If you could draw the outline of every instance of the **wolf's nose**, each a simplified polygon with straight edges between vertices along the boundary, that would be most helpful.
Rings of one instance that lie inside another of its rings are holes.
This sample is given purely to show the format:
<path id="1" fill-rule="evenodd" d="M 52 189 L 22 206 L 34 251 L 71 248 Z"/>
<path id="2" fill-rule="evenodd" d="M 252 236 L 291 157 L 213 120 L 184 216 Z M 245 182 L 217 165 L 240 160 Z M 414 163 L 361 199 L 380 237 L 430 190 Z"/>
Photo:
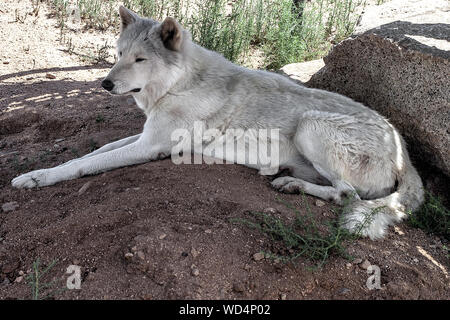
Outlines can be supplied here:
<path id="1" fill-rule="evenodd" d="M 115 84 L 111 81 L 106 79 L 104 80 L 103 80 L 101 84 L 104 89 L 108 91 L 111 91 L 113 89 L 114 85 Z"/>

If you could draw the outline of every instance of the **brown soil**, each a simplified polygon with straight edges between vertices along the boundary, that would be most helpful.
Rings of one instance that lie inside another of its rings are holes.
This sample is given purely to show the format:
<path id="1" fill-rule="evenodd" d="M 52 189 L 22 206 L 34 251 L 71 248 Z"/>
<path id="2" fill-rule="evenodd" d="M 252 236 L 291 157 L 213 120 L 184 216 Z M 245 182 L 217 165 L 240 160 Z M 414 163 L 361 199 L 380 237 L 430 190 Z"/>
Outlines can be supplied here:
<path id="1" fill-rule="evenodd" d="M 107 73 L 108 65 L 82 65 L 76 56 L 61 52 L 55 20 L 46 18 L 48 10 L 42 7 L 37 18 L 29 18 L 22 22 L 14 22 L 16 9 L 23 13 L 32 10 L 28 1 L 9 1 L 0 2 L 0 42 L 2 46 L 0 54 L 0 205 L 15 201 L 20 206 L 12 211 L 0 212 L 0 298 L 30 299 L 31 291 L 23 276 L 30 272 L 33 262 L 39 259 L 44 265 L 57 260 L 55 267 L 50 270 L 45 281 L 55 280 L 58 288 L 63 287 L 67 278 L 66 269 L 72 263 L 82 267 L 82 289 L 58 291 L 53 297 L 57 299 L 303 299 L 449 299 L 449 262 L 440 239 L 401 224 L 381 241 L 360 240 L 347 244 L 348 253 L 354 257 L 378 266 L 381 270 L 381 289 L 369 290 L 366 286 L 368 275 L 362 264 L 353 263 L 339 256 L 332 256 L 323 269 L 311 270 L 311 262 L 302 258 L 286 264 L 267 259 L 256 261 L 252 256 L 259 251 L 277 251 L 282 246 L 259 232 L 239 223 L 233 223 L 232 218 L 251 218 L 249 212 L 275 209 L 276 215 L 290 221 L 294 213 L 278 201 L 277 197 L 288 201 L 305 212 L 307 203 L 318 220 L 335 217 L 330 205 L 316 206 L 314 198 L 280 194 L 270 188 L 269 178 L 258 176 L 256 171 L 237 165 L 173 165 L 169 159 L 125 168 L 40 189 L 18 190 L 10 186 L 11 178 L 30 170 L 53 166 L 87 153 L 94 147 L 140 132 L 145 117 L 127 97 L 112 97 L 100 89 L 101 78 Z M 77 38 L 95 37 L 95 33 L 74 33 Z M 46 73 L 54 75 L 56 79 L 47 79 Z M 98 39 L 115 35 L 97 35 Z M 78 192 L 82 186 L 89 187 L 83 192 Z"/>

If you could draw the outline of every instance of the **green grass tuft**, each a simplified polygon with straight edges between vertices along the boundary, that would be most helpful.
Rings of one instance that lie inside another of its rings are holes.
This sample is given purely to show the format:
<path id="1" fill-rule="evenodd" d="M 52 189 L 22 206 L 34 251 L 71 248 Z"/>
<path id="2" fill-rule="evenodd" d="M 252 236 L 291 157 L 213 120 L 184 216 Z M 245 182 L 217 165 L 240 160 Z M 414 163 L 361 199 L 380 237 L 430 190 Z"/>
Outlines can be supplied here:
<path id="1" fill-rule="evenodd" d="M 450 240 L 450 210 L 444 206 L 441 199 L 427 191 L 425 193 L 425 201 L 423 205 L 417 210 L 413 213 L 410 213 L 408 222 L 412 227 L 419 228 L 430 234 L 434 234 L 439 236 L 443 236 L 445 239 Z"/>
<path id="2" fill-rule="evenodd" d="M 54 267 L 57 262 L 56 260 L 52 261 L 49 265 L 44 268 L 41 265 L 39 257 L 34 263 L 33 261 L 32 271 L 25 277 L 26 283 L 30 286 L 31 290 L 31 300 L 45 300 L 53 297 L 59 291 L 53 289 L 55 286 L 55 282 L 44 282 L 44 276 Z M 42 295 L 45 291 L 46 295 Z"/>
<path id="3" fill-rule="evenodd" d="M 341 256 L 347 259 L 351 258 L 347 253 L 345 249 L 345 242 L 359 238 L 358 234 L 349 234 L 348 231 L 340 227 L 337 221 L 329 221 L 325 223 L 318 224 L 317 219 L 312 213 L 308 205 L 306 211 L 302 213 L 296 209 L 290 204 L 284 201 L 278 200 L 296 213 L 296 218 L 292 223 L 287 223 L 271 214 L 259 212 L 250 212 L 252 219 L 233 219 L 233 222 L 242 224 L 266 234 L 273 241 L 282 247 L 283 254 L 265 253 L 265 256 L 285 262 L 296 260 L 297 258 L 302 257 L 314 263 L 317 268 L 322 267 L 327 261 L 330 256 L 334 255 Z"/>

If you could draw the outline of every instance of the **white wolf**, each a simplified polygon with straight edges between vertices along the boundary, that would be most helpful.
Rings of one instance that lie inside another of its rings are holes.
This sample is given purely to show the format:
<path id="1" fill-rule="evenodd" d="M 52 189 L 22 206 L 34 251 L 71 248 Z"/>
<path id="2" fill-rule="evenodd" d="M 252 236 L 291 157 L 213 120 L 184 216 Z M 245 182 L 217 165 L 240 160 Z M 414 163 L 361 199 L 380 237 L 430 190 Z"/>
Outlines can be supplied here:
<path id="1" fill-rule="evenodd" d="M 411 163 L 403 140 L 396 129 L 378 113 L 342 95 L 301 86 L 282 76 L 271 72 L 249 70 L 231 63 L 218 54 L 210 51 L 192 42 L 189 32 L 184 29 L 173 18 L 166 18 L 162 23 L 141 17 L 121 6 L 119 12 L 123 24 L 117 46 L 119 59 L 102 83 L 103 87 L 113 95 L 131 94 L 147 117 L 142 133 L 107 145 L 85 156 L 53 168 L 33 171 L 12 180 L 12 185 L 19 188 L 51 185 L 58 182 L 157 159 L 169 155 L 176 142 L 171 140 L 171 132 L 177 129 L 192 130 L 194 122 L 202 121 L 207 128 L 217 128 L 221 133 L 230 128 L 253 129 L 279 129 L 279 156 L 280 168 L 290 170 L 290 176 L 278 177 L 271 182 L 273 186 L 283 192 L 302 192 L 343 205 L 344 198 L 350 199 L 340 224 L 352 232 L 358 232 L 373 239 L 383 237 L 388 226 L 404 218 L 406 210 L 415 210 L 423 202 L 424 194 L 421 180 Z"/>

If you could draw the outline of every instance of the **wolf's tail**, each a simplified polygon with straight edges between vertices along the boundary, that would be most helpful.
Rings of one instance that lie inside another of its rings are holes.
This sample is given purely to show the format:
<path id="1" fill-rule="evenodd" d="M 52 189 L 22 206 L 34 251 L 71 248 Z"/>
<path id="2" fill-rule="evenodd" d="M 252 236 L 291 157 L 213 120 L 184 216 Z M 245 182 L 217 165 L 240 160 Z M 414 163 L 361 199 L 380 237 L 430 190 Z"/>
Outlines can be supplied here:
<path id="1" fill-rule="evenodd" d="M 385 197 L 372 200 L 359 200 L 352 203 L 344 208 L 344 214 L 341 221 L 341 225 L 353 233 L 358 233 L 363 236 L 367 236 L 373 239 L 382 238 L 388 226 L 400 221 L 406 217 L 406 212 L 415 210 L 424 202 L 424 191 L 421 179 L 416 170 L 411 163 L 405 151 L 404 167 L 399 172 L 397 176 L 398 185 L 397 191 Z"/>

